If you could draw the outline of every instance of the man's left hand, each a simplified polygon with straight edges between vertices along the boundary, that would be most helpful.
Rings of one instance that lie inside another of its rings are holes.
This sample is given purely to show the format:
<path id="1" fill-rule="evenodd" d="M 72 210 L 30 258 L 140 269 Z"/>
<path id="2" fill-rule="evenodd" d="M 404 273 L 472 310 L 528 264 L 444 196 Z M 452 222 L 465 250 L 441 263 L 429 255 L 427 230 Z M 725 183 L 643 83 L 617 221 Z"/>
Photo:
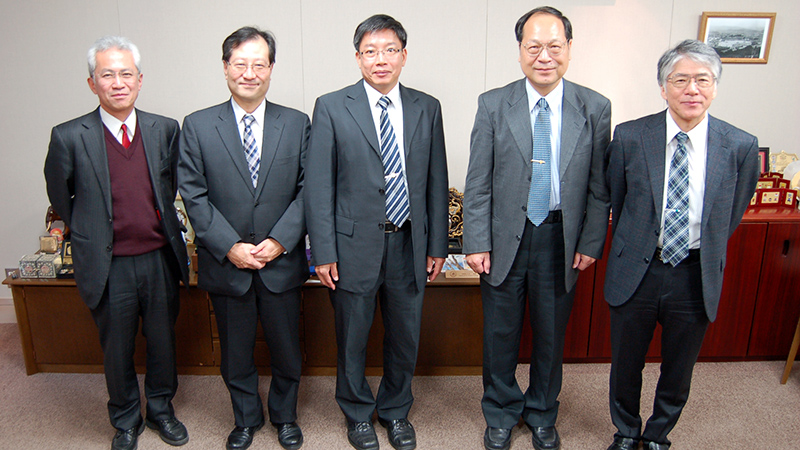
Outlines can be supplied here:
<path id="1" fill-rule="evenodd" d="M 574 257 L 573 264 L 573 269 L 578 269 L 582 271 L 592 265 L 596 260 L 595 258 L 576 252 Z"/>
<path id="2" fill-rule="evenodd" d="M 443 267 L 446 258 L 427 256 L 427 261 L 426 268 L 428 275 L 428 281 L 434 281 L 440 273 Z"/>
<path id="3" fill-rule="evenodd" d="M 267 263 L 275 259 L 286 251 L 285 249 L 279 242 L 272 238 L 267 238 L 252 249 L 251 253 L 255 259 L 263 263 Z"/>

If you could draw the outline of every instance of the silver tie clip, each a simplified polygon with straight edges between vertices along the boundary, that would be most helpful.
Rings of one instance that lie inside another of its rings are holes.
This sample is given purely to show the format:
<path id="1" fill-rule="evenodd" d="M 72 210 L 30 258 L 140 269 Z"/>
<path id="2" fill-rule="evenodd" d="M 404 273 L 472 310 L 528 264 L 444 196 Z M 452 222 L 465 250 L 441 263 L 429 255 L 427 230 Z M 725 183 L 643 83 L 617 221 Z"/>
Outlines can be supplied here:
<path id="1" fill-rule="evenodd" d="M 538 164 L 543 164 L 546 162 L 543 160 L 531 159 L 531 162 L 540 163 Z"/>

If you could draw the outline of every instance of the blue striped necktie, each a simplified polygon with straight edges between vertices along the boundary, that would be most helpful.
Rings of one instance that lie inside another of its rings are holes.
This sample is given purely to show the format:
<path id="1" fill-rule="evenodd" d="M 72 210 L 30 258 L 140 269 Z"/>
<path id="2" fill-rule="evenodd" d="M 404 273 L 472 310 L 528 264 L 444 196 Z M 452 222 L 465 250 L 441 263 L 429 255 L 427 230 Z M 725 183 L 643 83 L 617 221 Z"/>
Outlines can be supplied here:
<path id="1" fill-rule="evenodd" d="M 551 184 L 550 164 L 551 152 L 550 134 L 551 130 L 549 107 L 545 99 L 541 98 L 537 104 L 539 108 L 535 123 L 533 134 L 532 172 L 527 209 L 527 216 L 533 225 L 538 226 L 547 218 L 549 211 Z"/>
<path id="2" fill-rule="evenodd" d="M 253 187 L 257 187 L 260 162 L 260 157 L 257 144 L 251 127 L 252 124 L 255 120 L 254 116 L 247 114 L 242 118 L 244 125 L 244 132 L 243 143 L 247 162 Z"/>
<path id="3" fill-rule="evenodd" d="M 689 250 L 688 246 L 689 240 L 689 216 L 688 211 L 689 197 L 688 193 L 689 183 L 689 173 L 687 151 L 685 144 L 689 136 L 683 132 L 679 132 L 675 138 L 678 143 L 670 164 L 667 194 L 667 205 L 665 212 L 664 233 L 662 247 L 662 260 L 675 266 L 688 256 Z"/>
<path id="4" fill-rule="evenodd" d="M 403 170 L 399 148 L 395 134 L 386 109 L 391 102 L 387 96 L 382 96 L 377 103 L 381 107 L 380 120 L 380 142 L 381 154 L 384 167 L 386 206 L 386 218 L 399 228 L 409 216 L 409 202 L 404 181 Z"/>

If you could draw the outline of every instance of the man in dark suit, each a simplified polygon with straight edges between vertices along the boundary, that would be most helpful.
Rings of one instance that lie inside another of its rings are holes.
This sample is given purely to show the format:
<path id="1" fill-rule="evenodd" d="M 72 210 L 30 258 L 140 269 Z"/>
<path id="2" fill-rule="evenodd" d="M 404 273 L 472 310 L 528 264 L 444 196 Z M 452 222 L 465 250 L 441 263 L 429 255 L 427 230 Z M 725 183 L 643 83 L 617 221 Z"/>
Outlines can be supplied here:
<path id="1" fill-rule="evenodd" d="M 464 253 L 471 268 L 480 274 L 484 319 L 484 394 L 482 406 L 487 425 L 483 440 L 487 450 L 509 449 L 512 430 L 521 416 L 532 432 L 532 444 L 537 449 L 559 449 L 560 439 L 555 427 L 562 376 L 562 363 L 565 332 L 572 306 L 578 274 L 602 255 L 608 220 L 609 198 L 603 174 L 603 154 L 610 137 L 611 102 L 599 94 L 562 78 L 569 64 L 572 41 L 572 23 L 559 11 L 550 7 L 539 7 L 521 16 L 515 28 L 523 79 L 481 95 L 471 139 L 471 148 L 464 200 Z M 523 395 L 515 376 L 527 297 L 533 334 L 529 387 Z"/>
<path id="2" fill-rule="evenodd" d="M 356 60 L 364 79 L 353 85 L 320 97 L 316 102 L 309 149 L 305 207 L 312 253 L 319 279 L 329 290 L 335 314 L 338 355 L 336 398 L 348 422 L 348 440 L 357 449 L 379 448 L 371 417 L 377 408 L 379 422 L 387 428 L 390 443 L 399 450 L 415 449 L 416 435 L 407 417 L 413 401 L 411 383 L 417 356 L 425 281 L 437 278 L 447 253 L 448 213 L 448 178 L 440 103 L 435 98 L 397 83 L 407 56 L 405 31 L 400 23 L 387 15 L 376 15 L 359 24 L 355 33 Z M 384 376 L 375 399 L 365 378 L 366 346 L 376 307 L 376 293 L 379 297 L 385 329 L 384 346 Z"/>
<path id="3" fill-rule="evenodd" d="M 236 425 L 227 440 L 227 449 L 246 449 L 251 445 L 254 434 L 266 423 L 258 389 L 258 375 L 253 356 L 259 317 L 269 350 L 272 376 L 268 401 L 269 420 L 277 429 L 279 442 L 286 449 L 300 449 L 304 437 L 296 421 L 296 409 L 302 362 L 299 339 L 300 288 L 309 275 L 304 246 L 305 229 L 303 202 L 304 162 L 310 124 L 306 114 L 266 101 L 266 96 L 275 60 L 276 47 L 273 34 L 251 27 L 243 27 L 226 38 L 223 44 L 223 69 L 232 98 L 224 103 L 193 113 L 185 118 L 179 168 L 180 190 L 198 241 L 198 286 L 208 291 L 213 305 L 220 337 L 221 357 L 220 371 L 230 393 Z"/>
<path id="4" fill-rule="evenodd" d="M 658 63 L 658 83 L 669 108 L 662 112 L 618 125 L 607 152 L 608 164 L 607 175 L 612 201 L 612 240 L 604 288 L 605 297 L 611 307 L 611 332 L 612 360 L 609 397 L 612 420 L 618 431 L 609 450 L 635 450 L 641 440 L 648 450 L 666 450 L 670 445 L 667 435 L 675 425 L 688 398 L 692 373 L 709 321 L 715 320 L 722 284 L 728 239 L 738 225 L 753 194 L 758 176 L 758 145 L 755 137 L 707 114 L 707 110 L 715 97 L 722 66 L 715 49 L 699 41 L 687 40 L 663 54 Z M 662 325 L 661 370 L 652 413 L 643 431 L 639 407 L 645 358 L 657 322 Z"/>
<path id="5" fill-rule="evenodd" d="M 179 279 L 188 285 L 187 255 L 174 205 L 178 154 L 179 126 L 175 120 L 137 110 L 134 106 L 142 83 L 139 50 L 128 39 L 109 35 L 98 40 L 89 51 L 89 88 L 98 96 L 100 107 L 88 114 L 53 128 L 44 170 L 49 198 L 54 209 L 70 228 L 75 278 L 80 295 L 90 309 L 99 331 L 109 398 L 108 407 L 111 423 L 117 430 L 111 449 L 135 449 L 144 425 L 157 430 L 164 441 L 173 445 L 183 445 L 189 440 L 186 428 L 175 416 L 172 401 L 178 386 L 176 367 L 174 327 L 179 308 Z M 147 341 L 147 372 L 145 380 L 146 421 L 141 420 L 140 395 L 133 359 L 140 315 L 143 333 Z"/>

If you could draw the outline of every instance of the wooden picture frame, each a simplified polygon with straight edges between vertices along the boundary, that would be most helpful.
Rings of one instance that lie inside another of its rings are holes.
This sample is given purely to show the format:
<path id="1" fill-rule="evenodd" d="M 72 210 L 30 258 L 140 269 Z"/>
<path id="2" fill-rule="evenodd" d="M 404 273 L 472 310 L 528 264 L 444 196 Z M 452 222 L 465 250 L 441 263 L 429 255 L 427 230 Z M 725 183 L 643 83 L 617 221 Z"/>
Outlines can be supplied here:
<path id="1" fill-rule="evenodd" d="M 698 40 L 708 44 L 714 48 L 720 56 L 723 63 L 741 63 L 766 64 L 768 60 L 776 13 L 726 12 L 703 12 L 699 32 Z"/>
<path id="2" fill-rule="evenodd" d="M 759 147 L 759 156 L 758 154 L 760 172 L 762 174 L 770 171 L 770 156 L 769 147 Z"/>

